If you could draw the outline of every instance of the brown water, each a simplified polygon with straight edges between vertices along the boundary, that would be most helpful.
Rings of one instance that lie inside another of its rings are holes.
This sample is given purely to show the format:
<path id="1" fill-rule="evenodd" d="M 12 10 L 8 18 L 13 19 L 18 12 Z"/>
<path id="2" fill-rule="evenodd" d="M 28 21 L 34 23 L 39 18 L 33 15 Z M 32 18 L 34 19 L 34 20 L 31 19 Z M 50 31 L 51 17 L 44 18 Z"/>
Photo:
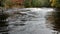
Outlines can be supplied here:
<path id="1" fill-rule="evenodd" d="M 16 9 L 8 9 L 7 11 L 3 11 L 9 15 L 9 17 L 3 20 L 3 17 L 2 20 L 0 19 L 0 34 L 60 34 L 59 32 L 60 32 L 60 23 L 59 23 L 59 16 L 58 16 L 59 12 L 58 12 L 52 8 L 23 8 L 23 9 L 18 9 L 16 8 Z M 3 16 L 3 15 L 0 15 L 0 16 Z M 8 16 L 5 16 L 4 18 Z M 1 17 L 0 17 L 1 18 Z"/>

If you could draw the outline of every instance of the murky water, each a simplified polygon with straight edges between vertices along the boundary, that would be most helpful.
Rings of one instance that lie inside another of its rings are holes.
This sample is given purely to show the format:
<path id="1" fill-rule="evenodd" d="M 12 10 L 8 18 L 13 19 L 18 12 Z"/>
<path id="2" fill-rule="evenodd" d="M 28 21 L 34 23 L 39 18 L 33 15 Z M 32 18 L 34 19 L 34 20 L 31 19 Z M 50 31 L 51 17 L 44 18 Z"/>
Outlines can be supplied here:
<path id="1" fill-rule="evenodd" d="M 55 23 L 55 21 L 58 21 L 56 20 L 57 17 L 55 16 L 56 13 L 55 10 L 51 8 L 23 8 L 23 9 L 17 9 L 17 8 L 16 9 L 8 9 L 7 11 L 3 11 L 10 16 L 9 17 L 8 16 L 6 16 L 7 18 L 6 18 L 3 20 L 3 18 L 1 16 L 2 20 L 0 19 L 0 34 L 58 34 L 59 33 L 60 29 L 59 29 L 59 26 L 57 22 Z M 4 16 L 5 17 L 5 16 Z"/>

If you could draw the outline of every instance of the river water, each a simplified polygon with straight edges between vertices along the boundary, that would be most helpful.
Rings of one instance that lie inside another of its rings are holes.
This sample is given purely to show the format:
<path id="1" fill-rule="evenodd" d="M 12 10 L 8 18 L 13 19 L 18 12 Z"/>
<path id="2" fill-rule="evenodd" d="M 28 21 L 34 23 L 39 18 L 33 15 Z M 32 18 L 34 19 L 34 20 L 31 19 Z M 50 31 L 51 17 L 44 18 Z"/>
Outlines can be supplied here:
<path id="1" fill-rule="evenodd" d="M 1 24 L 0 22 L 0 34 L 60 34 L 58 30 L 60 30 L 60 29 L 56 30 L 56 28 L 54 28 L 55 25 L 51 23 L 54 23 L 54 18 L 55 20 L 54 15 L 56 13 L 54 9 L 52 8 L 21 8 L 23 9 L 19 8 L 15 8 L 13 9 L 9 9 L 6 11 L 3 12 L 6 13 L 10 16 L 3 20 L 0 20 Z M 57 26 L 56 25 L 56 27 L 57 27 Z"/>

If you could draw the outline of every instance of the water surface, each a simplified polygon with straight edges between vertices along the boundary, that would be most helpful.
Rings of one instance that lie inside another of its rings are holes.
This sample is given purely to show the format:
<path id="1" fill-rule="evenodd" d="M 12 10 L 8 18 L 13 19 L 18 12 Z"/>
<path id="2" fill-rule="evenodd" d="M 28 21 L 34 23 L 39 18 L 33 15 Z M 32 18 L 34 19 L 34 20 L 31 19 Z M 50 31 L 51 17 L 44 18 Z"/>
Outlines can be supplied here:
<path id="1" fill-rule="evenodd" d="M 56 12 L 55 11 L 53 8 L 25 8 L 21 9 L 15 8 L 17 9 L 8 9 L 7 11 L 3 11 L 9 15 L 9 17 L 5 16 L 8 17 L 4 20 L 0 20 L 1 24 L 0 22 L 0 34 L 58 34 L 59 31 L 57 30 L 58 28 L 56 29 L 54 28 L 55 24 L 54 25 L 55 21 L 54 18 L 56 17 L 54 17 Z M 53 23 L 53 24 L 52 25 L 52 23 Z M 56 27 L 57 27 L 57 26 L 56 25 Z M 60 29 L 59 29 L 59 30 L 60 30 Z"/>

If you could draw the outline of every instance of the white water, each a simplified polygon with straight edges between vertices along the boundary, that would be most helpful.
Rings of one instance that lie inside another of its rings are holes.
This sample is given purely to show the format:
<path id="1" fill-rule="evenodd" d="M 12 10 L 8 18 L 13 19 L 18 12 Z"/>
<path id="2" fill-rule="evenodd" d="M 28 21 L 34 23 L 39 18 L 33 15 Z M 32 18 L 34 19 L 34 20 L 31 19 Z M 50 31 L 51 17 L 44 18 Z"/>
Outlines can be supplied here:
<path id="1" fill-rule="evenodd" d="M 17 9 L 5 11 L 11 15 L 14 15 L 10 17 L 5 20 L 10 21 L 6 24 L 9 24 L 8 29 L 11 30 L 7 32 L 10 34 L 52 34 L 53 31 L 54 33 L 54 31 L 48 28 L 47 29 L 45 22 L 46 24 L 46 18 L 45 17 L 48 12 L 51 12 L 55 10 L 51 8 L 23 8 L 25 9 L 19 9 L 15 10 Z M 24 14 L 28 14 L 26 15 L 21 16 L 20 14 L 12 14 L 15 12 L 17 11 L 18 11 L 18 12 Z M 19 25 L 22 24 L 26 24 L 22 26 Z M 25 20 L 26 21 L 21 21 L 21 20 Z M 30 11 L 25 11 L 28 10 Z M 23 13 L 22 11 L 23 10 Z M 21 11 L 22 12 L 20 12 L 20 11 Z"/>

